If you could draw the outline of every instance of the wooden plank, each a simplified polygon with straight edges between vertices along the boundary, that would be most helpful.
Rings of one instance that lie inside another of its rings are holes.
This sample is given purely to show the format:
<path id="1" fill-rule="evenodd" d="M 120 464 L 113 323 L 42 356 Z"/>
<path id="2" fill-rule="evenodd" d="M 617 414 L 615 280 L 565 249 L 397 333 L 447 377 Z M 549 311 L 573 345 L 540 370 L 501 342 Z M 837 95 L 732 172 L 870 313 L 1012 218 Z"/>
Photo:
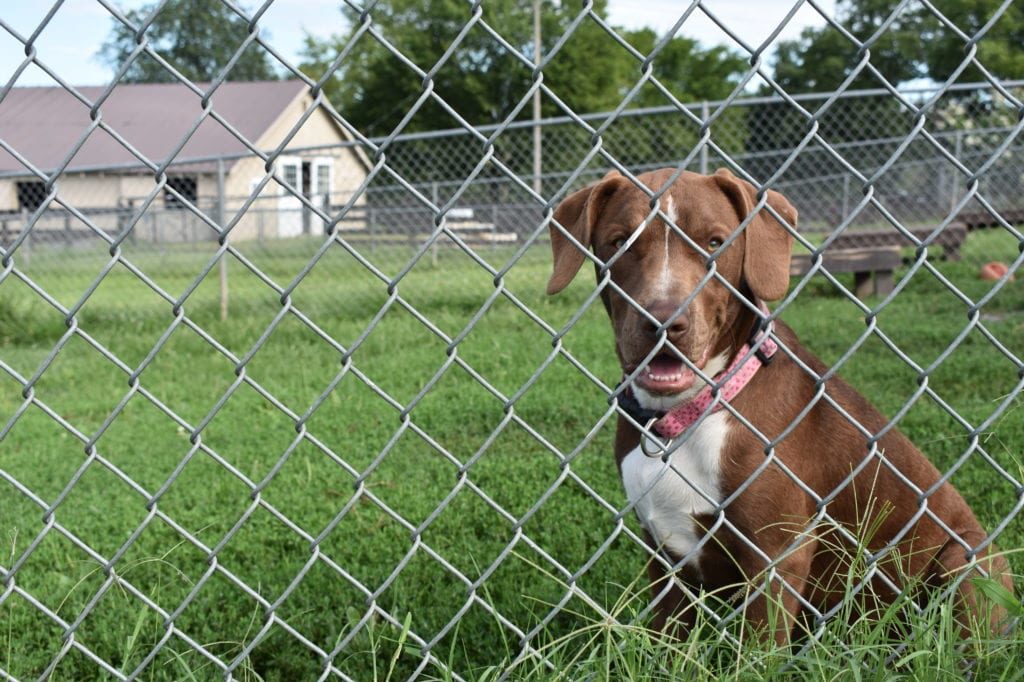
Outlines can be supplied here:
<path id="1" fill-rule="evenodd" d="M 976 212 L 961 212 L 958 217 L 968 230 L 991 227 L 995 227 L 1001 224 L 996 218 L 986 211 L 980 211 Z M 1012 225 L 1018 225 L 1024 223 L 1024 209 L 1005 209 L 999 211 L 999 215 L 1008 223 Z"/>
<path id="2" fill-rule="evenodd" d="M 835 250 L 826 250 L 823 255 L 823 267 L 834 273 L 889 271 L 895 270 L 901 263 L 900 249 L 896 247 L 884 247 L 882 248 Z M 801 275 L 810 270 L 812 263 L 811 256 L 807 254 L 793 255 L 790 267 L 791 275 Z"/>
<path id="3" fill-rule="evenodd" d="M 469 232 L 494 231 L 494 224 L 488 222 L 458 221 L 448 220 L 446 224 L 448 228 L 456 232 Z"/>
<path id="4" fill-rule="evenodd" d="M 838 251 L 828 250 L 823 254 L 822 267 L 832 273 L 854 273 L 854 293 L 859 298 L 864 298 L 872 293 L 883 296 L 891 292 L 894 285 L 893 271 L 902 263 L 899 246 L 869 249 L 855 249 Z M 803 275 L 811 269 L 812 261 L 810 254 L 793 255 L 790 267 L 791 276 Z"/>
<path id="5" fill-rule="evenodd" d="M 878 230 L 874 229 L 848 231 L 838 236 L 830 245 L 830 249 L 840 250 L 873 248 L 877 247 L 896 246 L 906 247 L 913 246 L 913 242 L 897 230 L 893 229 Z M 935 238 L 931 244 L 942 247 L 944 257 L 953 260 L 958 260 L 960 248 L 966 239 L 967 233 L 967 227 L 960 223 L 953 223 L 945 227 Z M 919 240 L 924 240 L 931 234 L 932 230 L 928 228 L 919 228 L 910 231 Z"/>

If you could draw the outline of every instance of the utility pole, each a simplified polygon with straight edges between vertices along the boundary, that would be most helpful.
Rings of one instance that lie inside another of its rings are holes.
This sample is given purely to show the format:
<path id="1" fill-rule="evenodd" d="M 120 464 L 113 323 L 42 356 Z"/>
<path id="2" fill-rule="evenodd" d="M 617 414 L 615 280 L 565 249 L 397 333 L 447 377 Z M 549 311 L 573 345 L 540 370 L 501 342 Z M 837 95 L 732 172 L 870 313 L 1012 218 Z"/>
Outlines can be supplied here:
<path id="1" fill-rule="evenodd" d="M 541 179 L 542 165 L 541 134 L 541 95 L 540 88 L 536 89 L 533 95 L 533 189 L 540 196 L 542 192 L 542 183 Z M 541 45 L 541 25 L 540 0 L 533 0 L 533 41 L 534 45 L 533 56 L 535 67 L 540 64 L 542 52 Z"/>

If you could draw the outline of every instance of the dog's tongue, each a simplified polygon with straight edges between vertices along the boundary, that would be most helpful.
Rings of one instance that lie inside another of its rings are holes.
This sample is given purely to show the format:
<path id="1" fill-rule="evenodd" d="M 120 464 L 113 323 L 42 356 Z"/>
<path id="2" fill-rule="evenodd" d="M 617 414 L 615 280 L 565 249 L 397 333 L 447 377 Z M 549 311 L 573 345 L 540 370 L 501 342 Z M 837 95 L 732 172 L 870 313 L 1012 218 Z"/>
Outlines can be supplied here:
<path id="1" fill-rule="evenodd" d="M 652 393 L 669 395 L 679 393 L 691 387 L 695 379 L 695 375 L 680 359 L 664 355 L 659 355 L 651 360 L 637 379 L 640 387 Z"/>

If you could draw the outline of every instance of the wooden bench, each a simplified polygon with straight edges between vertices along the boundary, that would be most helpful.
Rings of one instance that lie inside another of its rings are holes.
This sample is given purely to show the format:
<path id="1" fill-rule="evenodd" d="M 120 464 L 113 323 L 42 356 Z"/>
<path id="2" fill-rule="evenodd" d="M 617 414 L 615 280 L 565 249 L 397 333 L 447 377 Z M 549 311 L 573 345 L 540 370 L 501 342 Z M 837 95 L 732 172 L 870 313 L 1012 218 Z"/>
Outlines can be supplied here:
<path id="1" fill-rule="evenodd" d="M 476 219 L 474 209 L 470 208 L 457 207 L 450 210 L 446 216 L 446 225 L 448 229 L 470 246 L 479 245 L 491 245 L 515 243 L 518 239 L 518 235 L 513 232 L 499 232 L 494 223 Z"/>
<path id="2" fill-rule="evenodd" d="M 894 270 L 902 264 L 900 247 L 894 246 L 886 247 L 837 250 L 831 247 L 822 254 L 822 267 L 832 273 L 854 273 L 855 293 L 860 299 L 872 294 L 883 296 L 891 292 L 894 286 Z M 793 255 L 790 268 L 791 276 L 805 275 L 812 267 L 812 257 L 808 254 Z"/>
<path id="3" fill-rule="evenodd" d="M 853 249 L 868 249 L 895 246 L 900 247 L 914 246 L 913 242 L 895 229 L 847 230 L 830 244 L 830 250 L 843 251 Z M 959 260 L 961 247 L 966 239 L 968 227 L 960 222 L 947 225 L 931 244 L 942 247 L 944 259 Z M 922 241 L 930 235 L 932 230 L 928 228 L 909 230 L 917 239 Z"/>

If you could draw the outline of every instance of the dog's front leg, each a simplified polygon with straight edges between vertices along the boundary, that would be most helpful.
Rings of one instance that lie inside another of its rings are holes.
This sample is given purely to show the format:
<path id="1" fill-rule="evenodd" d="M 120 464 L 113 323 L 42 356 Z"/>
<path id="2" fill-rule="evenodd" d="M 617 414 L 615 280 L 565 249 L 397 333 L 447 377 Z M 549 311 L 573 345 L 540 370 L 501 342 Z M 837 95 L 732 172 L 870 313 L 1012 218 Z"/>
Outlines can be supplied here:
<path id="1" fill-rule="evenodd" d="M 662 556 L 656 555 L 649 560 L 647 567 L 654 614 L 651 625 L 652 629 L 679 640 L 685 639 L 693 629 L 696 619 L 696 608 L 691 598 L 680 585 L 682 578 L 678 573 L 669 571 Z M 657 548 L 651 536 L 645 532 L 648 547 L 656 552 Z"/>
<path id="2" fill-rule="evenodd" d="M 789 643 L 799 616 L 803 608 L 803 600 L 806 596 L 814 554 L 813 544 L 808 544 L 795 550 L 775 565 L 774 570 L 764 571 L 763 559 L 759 557 L 755 560 L 761 565 L 761 570 L 753 569 L 753 562 L 745 562 L 741 569 L 745 575 L 753 575 L 745 594 L 738 595 L 746 604 L 743 613 L 746 623 L 755 638 L 767 641 L 772 638 L 781 647 Z"/>
<path id="3" fill-rule="evenodd" d="M 933 578 L 945 583 L 960 579 L 956 600 L 956 616 L 964 637 L 970 637 L 975 632 L 987 630 L 997 636 L 1004 633 L 1007 625 L 1007 612 L 1001 603 L 984 598 L 974 583 L 976 579 L 990 580 L 1000 585 L 1009 595 L 1013 594 L 1013 583 L 1008 562 L 992 545 L 979 553 L 974 569 L 968 560 L 966 551 L 960 543 L 950 540 L 934 558 Z M 962 541 L 972 547 L 980 545 L 988 535 L 975 521 L 973 529 L 959 530 L 958 534 Z M 969 572 L 967 577 L 961 576 L 965 572 Z"/>

